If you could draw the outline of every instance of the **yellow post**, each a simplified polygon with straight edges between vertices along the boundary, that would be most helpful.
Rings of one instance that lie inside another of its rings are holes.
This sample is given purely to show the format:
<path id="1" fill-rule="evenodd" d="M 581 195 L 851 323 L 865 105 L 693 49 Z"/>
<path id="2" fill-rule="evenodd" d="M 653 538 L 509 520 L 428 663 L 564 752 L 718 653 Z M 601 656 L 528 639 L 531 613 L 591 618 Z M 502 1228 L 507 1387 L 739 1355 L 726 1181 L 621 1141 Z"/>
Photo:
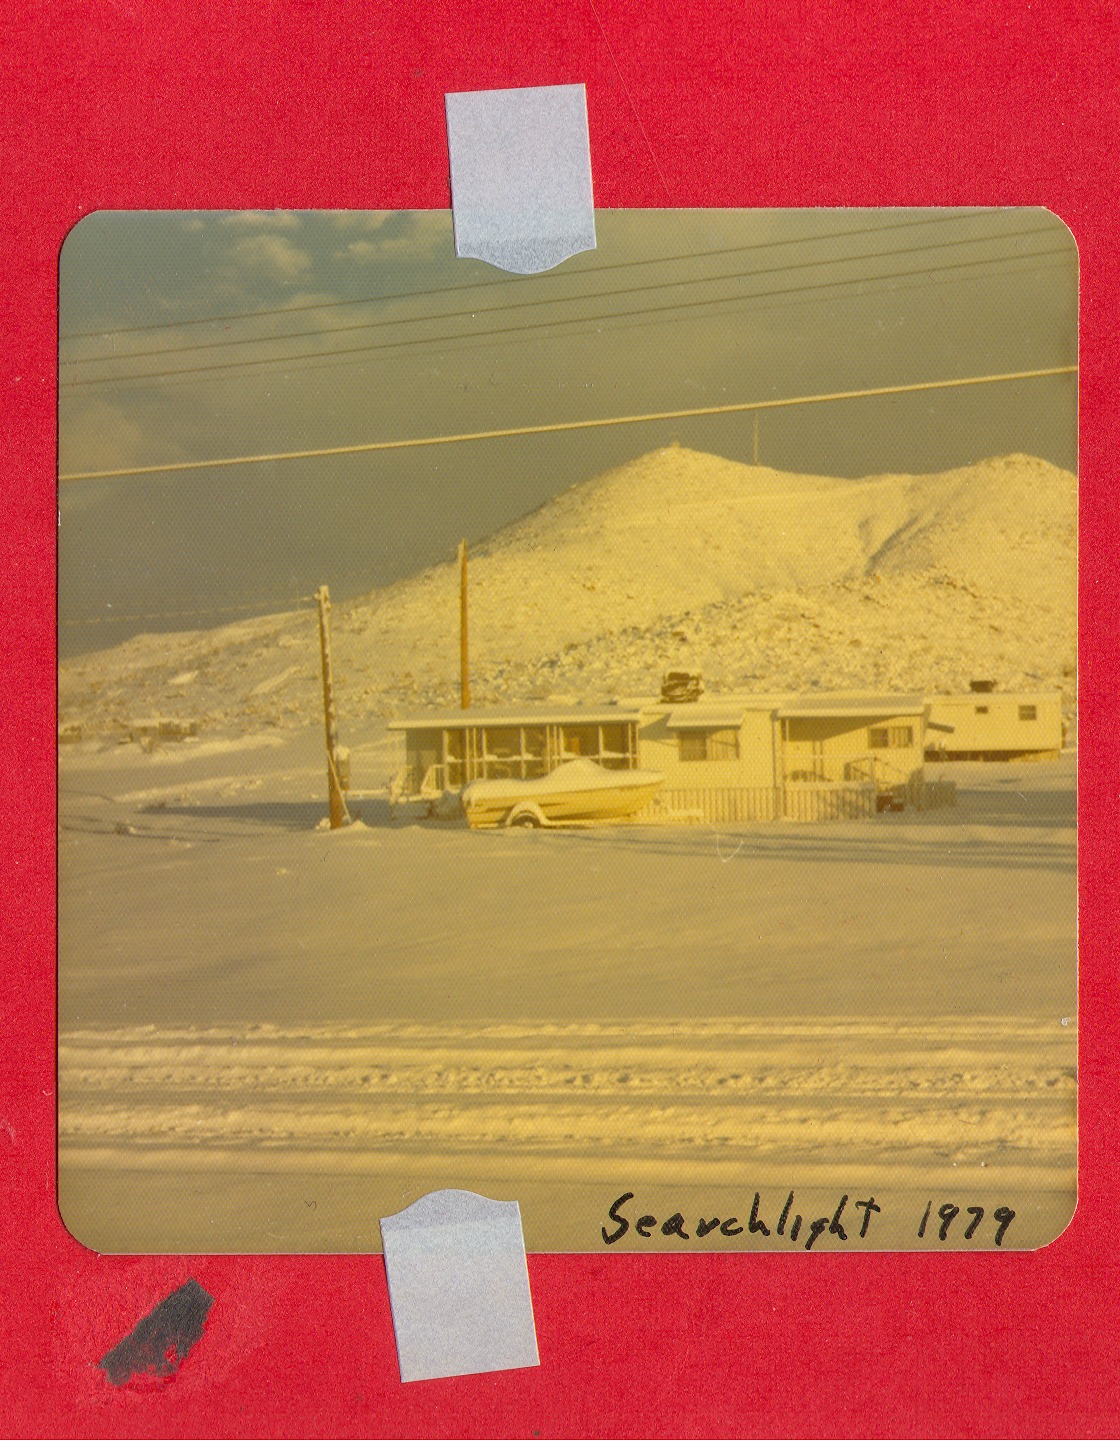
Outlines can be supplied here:
<path id="1" fill-rule="evenodd" d="M 337 767 L 338 735 L 334 705 L 329 625 L 330 601 L 328 589 L 324 584 L 317 593 L 322 669 L 325 733 L 328 761 L 328 791 L 331 829 L 340 829 L 349 819 Z"/>
<path id="2" fill-rule="evenodd" d="M 465 539 L 459 543 L 458 555 L 460 572 L 460 668 L 461 690 L 461 709 L 467 710 L 470 703 L 468 647 L 467 559 L 467 549 Z"/>

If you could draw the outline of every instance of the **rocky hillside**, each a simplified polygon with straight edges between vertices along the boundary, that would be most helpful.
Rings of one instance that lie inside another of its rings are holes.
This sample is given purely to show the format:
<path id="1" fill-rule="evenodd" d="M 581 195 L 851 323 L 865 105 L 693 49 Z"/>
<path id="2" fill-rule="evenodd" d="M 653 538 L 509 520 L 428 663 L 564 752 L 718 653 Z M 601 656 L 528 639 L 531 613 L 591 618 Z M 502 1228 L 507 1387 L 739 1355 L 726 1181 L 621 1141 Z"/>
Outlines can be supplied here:
<path id="1" fill-rule="evenodd" d="M 974 675 L 995 678 L 1002 688 L 1061 688 L 1073 709 L 1076 659 L 1076 478 L 1038 459 L 1013 455 L 934 475 L 885 475 L 856 481 L 786 474 L 670 446 L 570 488 L 473 549 L 470 565 L 471 664 L 474 701 L 561 699 L 655 692 L 665 669 L 701 670 L 707 689 L 805 690 L 868 687 L 928 692 L 965 688 Z M 317 622 L 313 609 L 200 632 L 137 637 L 114 650 L 75 658 L 60 669 L 60 721 L 80 723 L 85 734 L 118 730 L 138 716 L 161 714 L 196 720 L 201 728 L 302 727 L 320 715 Z M 344 730 L 369 717 L 455 701 L 458 694 L 458 570 L 449 562 L 338 607 L 333 616 L 336 691 Z"/>

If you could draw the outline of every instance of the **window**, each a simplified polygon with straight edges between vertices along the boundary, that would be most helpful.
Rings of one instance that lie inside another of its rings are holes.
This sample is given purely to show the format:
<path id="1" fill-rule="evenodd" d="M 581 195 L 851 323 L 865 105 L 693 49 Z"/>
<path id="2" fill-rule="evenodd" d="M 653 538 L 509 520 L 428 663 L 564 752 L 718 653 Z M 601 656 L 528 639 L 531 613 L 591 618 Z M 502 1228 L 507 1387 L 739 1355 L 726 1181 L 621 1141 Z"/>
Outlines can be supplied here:
<path id="1" fill-rule="evenodd" d="M 617 769 L 625 767 L 629 762 L 632 749 L 630 745 L 629 728 L 626 724 L 614 723 L 605 723 L 600 726 L 601 747 L 600 764 Z"/>
<path id="2" fill-rule="evenodd" d="M 681 731 L 678 735 L 680 761 L 722 761 L 739 759 L 739 734 L 735 728 L 723 728 L 709 731 L 695 730 Z"/>
<path id="3" fill-rule="evenodd" d="M 1037 705 L 1026 704 L 1018 706 L 1018 715 L 1020 721 L 1033 721 L 1037 720 Z"/>
<path id="4" fill-rule="evenodd" d="M 445 734 L 447 758 L 447 786 L 453 788 L 461 786 L 468 780 L 465 763 L 467 753 L 465 732 L 460 730 L 448 730 Z"/>
<path id="5" fill-rule="evenodd" d="M 545 775 L 547 770 L 547 741 L 545 727 L 525 727 L 522 732 L 523 740 L 523 758 L 524 774 L 526 778 L 536 778 Z"/>
<path id="6" fill-rule="evenodd" d="M 599 741 L 598 728 L 590 726 L 566 726 L 561 729 L 561 742 L 563 754 L 566 758 L 577 757 L 597 757 L 599 753 Z"/>
<path id="7" fill-rule="evenodd" d="M 988 715 L 990 709 L 987 705 L 975 707 L 975 714 L 982 715 Z"/>
<path id="8" fill-rule="evenodd" d="M 702 732 L 685 731 L 678 734 L 679 754 L 681 762 L 702 761 L 707 760 L 707 739 L 706 734 Z"/>
<path id="9" fill-rule="evenodd" d="M 490 727 L 484 731 L 484 748 L 487 759 L 505 760 L 520 756 L 520 733 L 517 728 L 509 727 L 500 728 Z"/>
<path id="10" fill-rule="evenodd" d="M 632 722 L 608 722 L 584 725 L 564 725 L 559 728 L 560 760 L 568 760 L 577 757 L 588 759 L 607 769 L 625 769 L 636 765 L 636 731 Z"/>
<path id="11" fill-rule="evenodd" d="M 868 731 L 868 741 L 869 749 L 876 750 L 895 748 L 907 748 L 913 746 L 913 726 L 892 725 L 880 727 L 870 727 Z"/>

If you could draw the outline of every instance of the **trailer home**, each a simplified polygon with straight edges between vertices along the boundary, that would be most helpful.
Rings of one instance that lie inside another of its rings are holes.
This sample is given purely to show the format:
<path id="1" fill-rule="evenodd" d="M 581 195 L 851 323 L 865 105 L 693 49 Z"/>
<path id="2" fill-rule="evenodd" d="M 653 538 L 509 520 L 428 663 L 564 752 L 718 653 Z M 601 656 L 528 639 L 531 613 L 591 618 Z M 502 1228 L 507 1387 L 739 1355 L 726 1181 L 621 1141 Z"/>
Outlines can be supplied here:
<path id="1" fill-rule="evenodd" d="M 575 759 L 590 761 L 603 769 L 657 774 L 662 780 L 642 819 L 726 822 L 785 818 L 811 820 L 870 816 L 881 810 L 945 803 L 946 786 L 932 787 L 923 778 L 926 702 L 918 696 L 844 695 L 802 697 L 785 695 L 734 695 L 688 702 L 628 701 L 603 707 L 470 709 L 395 720 L 389 729 L 403 733 L 406 763 L 393 782 L 393 800 L 434 799 L 479 781 L 538 780 Z"/>

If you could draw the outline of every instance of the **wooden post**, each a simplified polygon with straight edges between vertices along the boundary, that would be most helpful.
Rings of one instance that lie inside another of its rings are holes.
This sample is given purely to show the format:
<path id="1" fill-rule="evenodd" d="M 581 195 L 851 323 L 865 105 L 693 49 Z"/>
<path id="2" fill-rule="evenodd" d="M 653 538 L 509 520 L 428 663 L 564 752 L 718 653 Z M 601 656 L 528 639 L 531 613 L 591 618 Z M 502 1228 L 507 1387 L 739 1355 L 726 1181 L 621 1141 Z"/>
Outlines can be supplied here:
<path id="1" fill-rule="evenodd" d="M 462 540 L 459 545 L 458 555 L 460 571 L 460 669 L 461 691 L 461 709 L 466 710 L 470 705 L 468 645 L 467 561 L 467 550 L 466 541 Z"/>
<path id="2" fill-rule="evenodd" d="M 783 721 L 775 717 L 772 721 L 773 749 L 773 790 L 775 813 L 774 819 L 782 819 L 786 813 L 785 759 L 783 741 Z"/>
<path id="3" fill-rule="evenodd" d="M 756 409 L 753 413 L 753 462 L 756 467 L 759 463 L 759 413 Z"/>
<path id="4" fill-rule="evenodd" d="M 329 625 L 330 601 L 328 589 L 324 584 L 317 593 L 322 669 L 325 733 L 328 762 L 328 791 L 331 829 L 339 829 L 349 821 L 337 768 L 338 734 L 334 704 Z"/>

